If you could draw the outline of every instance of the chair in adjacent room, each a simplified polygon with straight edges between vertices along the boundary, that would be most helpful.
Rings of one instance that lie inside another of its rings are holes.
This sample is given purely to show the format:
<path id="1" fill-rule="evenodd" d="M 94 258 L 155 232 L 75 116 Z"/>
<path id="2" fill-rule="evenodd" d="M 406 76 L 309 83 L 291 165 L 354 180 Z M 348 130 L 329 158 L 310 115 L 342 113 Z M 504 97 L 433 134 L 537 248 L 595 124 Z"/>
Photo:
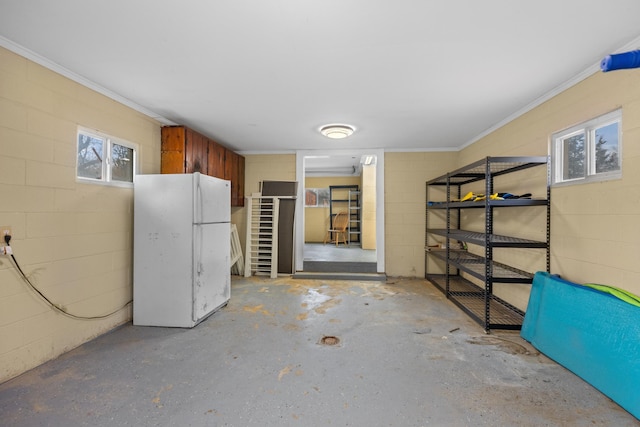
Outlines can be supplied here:
<path id="1" fill-rule="evenodd" d="M 349 220 L 348 214 L 345 212 L 338 212 L 333 219 L 332 227 L 328 228 L 324 241 L 324 245 L 329 241 L 334 244 L 334 241 L 337 247 L 341 240 L 347 246 L 347 231 Z"/>

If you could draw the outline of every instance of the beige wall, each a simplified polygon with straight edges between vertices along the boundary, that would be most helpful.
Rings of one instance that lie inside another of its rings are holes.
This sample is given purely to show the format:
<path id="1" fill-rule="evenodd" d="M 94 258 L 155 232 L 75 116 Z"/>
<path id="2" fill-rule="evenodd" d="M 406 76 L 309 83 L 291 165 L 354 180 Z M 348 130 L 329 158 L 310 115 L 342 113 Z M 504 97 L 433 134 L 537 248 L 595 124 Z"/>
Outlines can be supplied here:
<path id="1" fill-rule="evenodd" d="M 305 242 L 313 243 L 324 242 L 326 231 L 329 227 L 329 207 L 307 207 L 305 210 Z M 307 177 L 305 180 L 305 188 L 327 188 L 332 185 L 360 185 L 360 177 Z"/>
<path id="2" fill-rule="evenodd" d="M 459 166 L 487 155 L 547 155 L 550 134 L 622 107 L 622 162 L 623 178 L 618 180 L 552 188 L 551 205 L 551 271 L 571 281 L 610 284 L 640 295 L 640 265 L 637 258 L 640 250 L 640 130 L 640 70 L 627 70 L 607 73 L 597 73 L 467 148 L 460 153 Z M 508 298 L 526 301 L 526 296 L 509 295 L 510 289 L 502 289 Z"/>
<path id="3" fill-rule="evenodd" d="M 423 153 L 415 152 L 398 153 L 394 152 L 387 152 L 384 159 L 385 169 L 384 173 L 385 185 L 385 255 L 386 273 L 391 276 L 424 277 L 424 252 L 425 208 L 426 204 L 425 195 L 425 182 L 429 179 L 435 177 L 455 168 L 457 157 L 457 152 L 427 152 Z"/>
<path id="4" fill-rule="evenodd" d="M 270 155 L 262 154 L 260 155 L 244 155 L 245 159 L 245 196 L 249 196 L 260 191 L 260 183 L 265 180 L 278 181 L 296 181 L 296 159 L 295 154 L 278 154 Z M 232 223 L 236 224 L 240 241 L 243 249 L 243 253 L 245 253 L 246 237 L 246 208 L 233 207 L 231 219 Z"/>
<path id="5" fill-rule="evenodd" d="M 329 207 L 319 207 L 313 208 L 307 207 L 305 210 L 305 243 L 323 243 L 329 227 Z"/>
<path id="6" fill-rule="evenodd" d="M 11 244 L 16 258 L 31 281 L 52 300 L 72 313 L 84 316 L 99 316 L 116 310 L 132 299 L 132 223 L 133 189 L 78 183 L 75 178 L 76 133 L 78 124 L 138 144 L 141 170 L 145 173 L 158 172 L 160 161 L 160 124 L 143 115 L 7 50 L 0 48 L 0 225 L 12 226 L 13 237 Z M 25 284 L 8 258 L 4 256 L 0 258 L 0 382 L 19 374 L 131 319 L 131 305 L 104 320 L 75 320 L 55 312 Z"/>
<path id="7" fill-rule="evenodd" d="M 363 165 L 361 179 L 361 227 L 362 249 L 371 250 L 376 250 L 376 204 L 376 165 Z"/>

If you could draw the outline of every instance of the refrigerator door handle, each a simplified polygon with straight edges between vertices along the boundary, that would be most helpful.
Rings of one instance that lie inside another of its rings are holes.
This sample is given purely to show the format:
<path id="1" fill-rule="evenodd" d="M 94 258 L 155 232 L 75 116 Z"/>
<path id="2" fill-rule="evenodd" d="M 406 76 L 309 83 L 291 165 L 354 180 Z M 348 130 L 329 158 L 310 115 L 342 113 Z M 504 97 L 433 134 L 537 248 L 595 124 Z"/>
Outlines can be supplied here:
<path id="1" fill-rule="evenodd" d="M 198 289 L 201 285 L 200 281 L 201 269 L 202 236 L 202 227 L 199 225 L 194 225 L 193 246 L 193 263 L 194 273 L 192 283 L 192 294 L 193 298 L 192 303 L 192 319 L 195 323 L 199 320 L 197 314 L 197 308 L 199 289 Z"/>
<path id="2" fill-rule="evenodd" d="M 196 274 L 198 277 L 201 273 L 201 268 L 202 264 L 201 260 L 202 246 L 202 227 L 199 225 L 195 225 L 194 240 L 194 259 Z M 197 276 L 195 281 L 193 282 L 197 281 Z"/>
<path id="3" fill-rule="evenodd" d="M 203 210 L 202 191 L 200 183 L 200 178 L 199 173 L 194 173 L 194 178 L 193 176 L 195 186 L 194 191 L 195 195 L 194 196 L 194 205 L 193 209 L 194 219 L 194 223 L 198 224 L 202 223 Z"/>

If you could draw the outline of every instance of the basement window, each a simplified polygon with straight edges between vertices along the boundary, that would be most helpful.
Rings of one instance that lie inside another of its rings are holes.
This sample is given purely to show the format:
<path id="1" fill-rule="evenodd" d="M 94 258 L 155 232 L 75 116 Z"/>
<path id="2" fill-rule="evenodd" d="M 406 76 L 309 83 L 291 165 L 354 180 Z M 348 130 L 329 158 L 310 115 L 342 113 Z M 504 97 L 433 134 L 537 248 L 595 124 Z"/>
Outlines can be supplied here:
<path id="1" fill-rule="evenodd" d="M 77 142 L 77 180 L 84 182 L 107 183 L 112 185 L 131 186 L 134 181 L 134 177 L 137 172 L 137 145 L 99 132 L 79 128 Z"/>
<path id="2" fill-rule="evenodd" d="M 552 136 L 552 153 L 553 181 L 554 185 L 564 185 L 618 179 L 622 177 L 621 162 L 622 143 L 621 132 L 621 109 L 610 113 L 557 133 Z"/>
<path id="3" fill-rule="evenodd" d="M 329 188 L 307 188 L 305 191 L 305 207 L 329 207 Z"/>

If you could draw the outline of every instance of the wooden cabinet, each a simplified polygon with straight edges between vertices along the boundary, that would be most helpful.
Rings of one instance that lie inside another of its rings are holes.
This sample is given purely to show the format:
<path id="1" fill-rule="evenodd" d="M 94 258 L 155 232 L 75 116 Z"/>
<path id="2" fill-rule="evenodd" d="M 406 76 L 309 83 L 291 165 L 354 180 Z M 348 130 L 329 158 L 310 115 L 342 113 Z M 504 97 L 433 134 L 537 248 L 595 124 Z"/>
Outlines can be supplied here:
<path id="1" fill-rule="evenodd" d="M 232 161 L 231 178 L 229 178 L 232 183 L 232 206 L 244 206 L 244 177 L 245 161 L 244 157 L 235 153 L 231 152 L 233 160 Z"/>
<path id="2" fill-rule="evenodd" d="M 207 164 L 207 150 L 208 146 L 206 138 L 199 134 L 189 129 L 186 129 L 186 141 L 191 141 L 190 149 L 186 150 L 186 164 L 187 166 L 186 173 L 201 172 L 199 173 L 207 174 L 208 169 Z"/>
<path id="3" fill-rule="evenodd" d="M 226 154 L 227 149 L 223 146 L 215 142 L 210 140 L 208 147 L 208 165 L 207 163 L 208 170 L 207 174 L 212 176 L 219 177 L 224 177 L 225 164 Z"/>
<path id="4" fill-rule="evenodd" d="M 187 169 L 186 164 L 185 147 L 186 141 L 185 129 L 181 127 L 169 128 L 163 127 L 161 135 L 161 173 L 165 174 L 176 173 L 185 173 L 186 169 Z"/>
<path id="5" fill-rule="evenodd" d="M 184 126 L 168 126 L 162 128 L 161 153 L 161 173 L 165 174 L 176 173 L 189 173 L 198 172 L 231 181 L 231 206 L 244 206 L 244 157 L 208 138 Z"/>

